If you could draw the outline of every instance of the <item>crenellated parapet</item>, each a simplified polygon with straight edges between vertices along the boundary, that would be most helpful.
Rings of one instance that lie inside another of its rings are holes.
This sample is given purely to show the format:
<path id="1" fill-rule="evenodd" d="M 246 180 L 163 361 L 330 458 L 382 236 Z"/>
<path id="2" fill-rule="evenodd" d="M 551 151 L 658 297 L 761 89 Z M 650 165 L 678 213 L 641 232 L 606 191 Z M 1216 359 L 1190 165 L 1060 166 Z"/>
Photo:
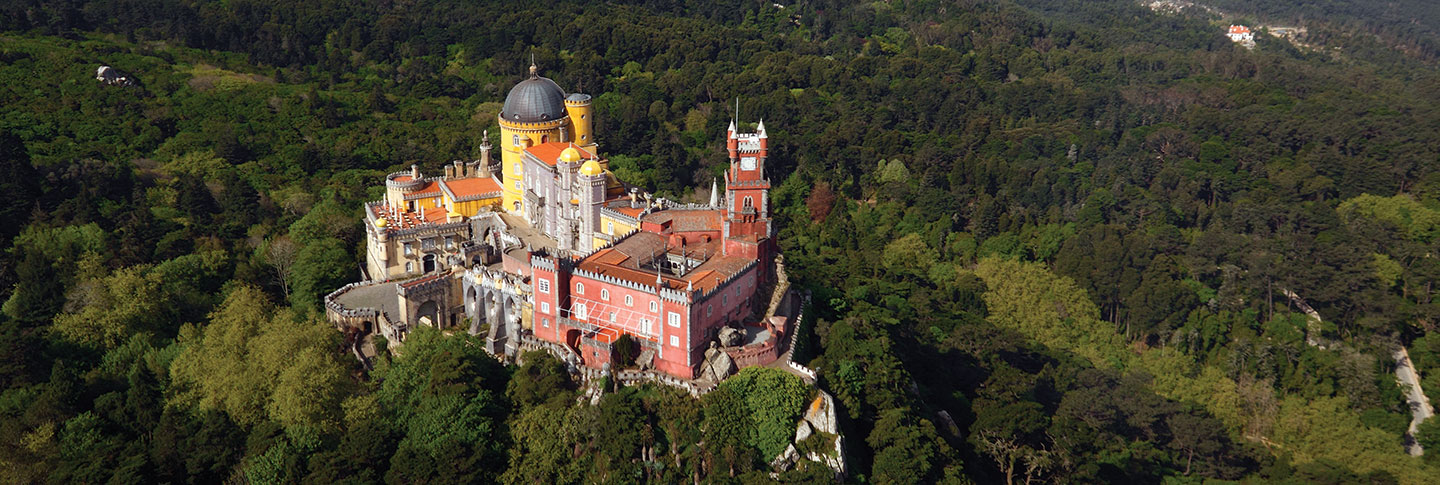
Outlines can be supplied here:
<path id="1" fill-rule="evenodd" d="M 386 176 L 385 186 L 390 189 L 394 189 L 406 192 L 412 191 L 420 188 L 426 183 L 426 179 L 413 178 L 411 170 L 392 173 Z"/>

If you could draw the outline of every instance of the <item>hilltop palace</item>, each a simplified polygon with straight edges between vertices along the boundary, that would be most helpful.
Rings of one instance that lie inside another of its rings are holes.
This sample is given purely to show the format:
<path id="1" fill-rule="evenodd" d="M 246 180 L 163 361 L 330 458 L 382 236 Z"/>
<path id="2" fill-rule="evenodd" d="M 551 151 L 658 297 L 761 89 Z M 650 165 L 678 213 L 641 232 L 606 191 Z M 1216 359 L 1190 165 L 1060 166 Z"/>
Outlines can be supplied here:
<path id="1" fill-rule="evenodd" d="M 478 161 L 448 163 L 439 176 L 428 176 L 417 166 L 385 177 L 385 199 L 365 204 L 366 255 L 363 281 L 343 287 L 324 298 L 328 318 L 347 335 L 353 350 L 364 359 L 373 355 L 372 335 L 384 336 L 392 349 L 402 345 L 408 332 L 420 325 L 484 336 L 490 353 L 511 359 L 524 350 L 545 349 L 585 372 L 599 372 L 632 364 L 616 361 L 623 353 L 616 345 L 625 334 L 636 342 L 634 364 L 640 370 L 674 381 L 717 382 L 738 366 L 768 364 L 777 360 L 790 339 L 797 311 L 776 261 L 775 230 L 768 215 L 770 182 L 764 175 L 769 140 L 762 121 L 753 133 L 738 133 L 733 119 L 725 136 L 729 160 L 722 193 L 713 188 L 709 204 L 678 204 L 651 196 L 616 178 L 597 148 L 590 95 L 566 92 L 531 66 L 529 77 L 510 90 L 498 119 L 500 130 L 498 160 L 485 132 Z"/>

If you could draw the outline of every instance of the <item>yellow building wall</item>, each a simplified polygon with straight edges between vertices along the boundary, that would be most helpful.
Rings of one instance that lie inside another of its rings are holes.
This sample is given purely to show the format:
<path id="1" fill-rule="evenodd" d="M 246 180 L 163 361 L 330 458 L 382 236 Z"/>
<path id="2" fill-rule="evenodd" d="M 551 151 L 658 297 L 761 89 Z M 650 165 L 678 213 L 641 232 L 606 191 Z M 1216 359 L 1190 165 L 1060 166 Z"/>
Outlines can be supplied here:
<path id="1" fill-rule="evenodd" d="M 456 203 L 452 202 L 450 205 L 453 211 L 463 214 L 466 218 L 474 216 L 484 208 L 490 206 L 496 206 L 501 204 L 502 198 L 497 197 L 495 198 L 482 199 Z"/>
<path id="2" fill-rule="evenodd" d="M 638 224 L 634 224 L 626 221 L 602 215 L 600 218 L 600 224 L 599 231 L 611 235 L 623 235 L 638 228 Z M 614 231 L 608 231 L 613 223 Z"/>
<path id="3" fill-rule="evenodd" d="M 443 194 L 437 193 L 432 196 L 415 199 L 416 208 L 417 212 L 422 206 L 426 211 L 438 208 L 444 209 L 443 201 L 440 205 L 435 202 L 443 198 Z"/>
<path id="4" fill-rule="evenodd" d="M 502 119 L 498 120 L 501 130 L 501 151 L 503 190 L 502 205 L 504 210 L 514 213 L 523 199 L 524 184 L 522 171 L 515 169 L 521 164 L 523 150 L 531 146 L 548 141 L 561 141 L 569 124 L 567 118 L 543 123 L 513 123 Z M 519 144 L 515 144 L 518 136 Z"/>

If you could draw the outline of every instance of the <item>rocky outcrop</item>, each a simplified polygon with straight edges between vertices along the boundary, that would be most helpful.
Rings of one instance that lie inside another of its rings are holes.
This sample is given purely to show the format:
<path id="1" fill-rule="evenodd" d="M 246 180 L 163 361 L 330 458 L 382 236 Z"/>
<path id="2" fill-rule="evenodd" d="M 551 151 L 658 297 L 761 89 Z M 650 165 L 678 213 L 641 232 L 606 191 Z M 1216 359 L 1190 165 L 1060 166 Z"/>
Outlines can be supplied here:
<path id="1" fill-rule="evenodd" d="M 736 371 L 736 367 L 734 362 L 728 354 L 714 345 L 712 341 L 712 347 L 706 350 L 704 360 L 701 365 L 700 380 L 709 380 L 709 382 L 718 383 Z"/>
<path id="2" fill-rule="evenodd" d="M 818 391 L 817 397 L 808 405 L 803 417 L 799 420 L 793 442 L 770 463 L 777 472 L 788 470 L 796 465 L 802 458 L 802 449 L 806 450 L 803 459 L 825 465 L 833 471 L 838 479 L 843 477 L 847 472 L 843 451 L 843 437 L 840 433 L 833 397 L 824 391 Z"/>
<path id="3" fill-rule="evenodd" d="M 718 335 L 719 344 L 723 347 L 733 347 L 738 346 L 744 343 L 745 331 L 737 328 L 727 326 L 722 328 Z"/>

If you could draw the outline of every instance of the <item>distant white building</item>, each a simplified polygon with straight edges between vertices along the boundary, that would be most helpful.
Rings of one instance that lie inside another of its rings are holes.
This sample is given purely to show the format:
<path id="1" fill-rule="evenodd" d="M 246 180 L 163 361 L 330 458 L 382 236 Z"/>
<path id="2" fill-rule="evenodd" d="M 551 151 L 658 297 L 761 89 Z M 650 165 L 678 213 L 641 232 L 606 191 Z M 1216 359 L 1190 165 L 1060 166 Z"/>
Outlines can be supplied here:
<path id="1" fill-rule="evenodd" d="M 1230 25 L 1227 35 L 1233 42 L 1239 43 L 1249 48 L 1253 48 L 1254 44 L 1254 37 L 1252 31 L 1247 27 L 1243 25 Z"/>

